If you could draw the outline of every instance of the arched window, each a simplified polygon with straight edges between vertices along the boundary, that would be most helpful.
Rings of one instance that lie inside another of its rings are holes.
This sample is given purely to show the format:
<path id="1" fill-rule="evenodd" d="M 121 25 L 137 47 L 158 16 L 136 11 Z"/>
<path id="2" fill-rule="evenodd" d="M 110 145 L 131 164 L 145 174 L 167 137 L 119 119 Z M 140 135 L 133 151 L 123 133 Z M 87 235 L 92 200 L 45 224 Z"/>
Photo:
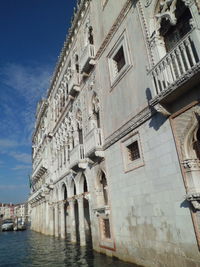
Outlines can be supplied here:
<path id="1" fill-rule="evenodd" d="M 88 192 L 88 188 L 86 178 L 84 175 L 84 179 L 83 188 L 84 192 Z"/>
<path id="2" fill-rule="evenodd" d="M 82 113 L 79 109 L 76 114 L 77 123 L 78 137 L 79 144 L 83 144 L 83 138 L 82 123 Z"/>
<path id="3" fill-rule="evenodd" d="M 100 117 L 100 106 L 99 99 L 96 93 L 94 92 L 93 96 L 92 97 L 91 103 L 92 115 L 92 119 L 94 124 L 96 128 L 101 128 Z"/>
<path id="4" fill-rule="evenodd" d="M 199 127 L 194 137 L 193 146 L 196 153 L 198 159 L 200 160 L 200 129 Z"/>
<path id="5" fill-rule="evenodd" d="M 91 25 L 88 30 L 88 38 L 89 44 L 93 45 L 94 44 L 93 35 L 93 29 Z"/>
<path id="6" fill-rule="evenodd" d="M 75 54 L 75 68 L 77 73 L 79 73 L 79 58 L 77 54 Z"/>
<path id="7" fill-rule="evenodd" d="M 67 198 L 67 190 L 65 184 L 64 187 L 64 200 L 67 200 L 68 196 Z"/>
<path id="8" fill-rule="evenodd" d="M 162 36 L 164 41 L 166 52 L 167 52 L 174 48 L 179 41 L 180 40 L 191 30 L 191 22 L 192 16 L 188 6 L 187 7 L 184 1 L 180 0 L 175 0 L 173 1 L 160 1 L 158 9 L 158 12 L 156 16 L 158 24 L 159 24 L 159 32 L 160 36 Z"/>
<path id="9" fill-rule="evenodd" d="M 103 171 L 100 178 L 100 182 L 102 187 L 103 194 L 104 204 L 107 205 L 108 205 L 108 199 L 107 184 L 107 180 L 104 172 Z"/>
<path id="10" fill-rule="evenodd" d="M 76 195 L 76 187 L 74 182 L 74 195 Z"/>

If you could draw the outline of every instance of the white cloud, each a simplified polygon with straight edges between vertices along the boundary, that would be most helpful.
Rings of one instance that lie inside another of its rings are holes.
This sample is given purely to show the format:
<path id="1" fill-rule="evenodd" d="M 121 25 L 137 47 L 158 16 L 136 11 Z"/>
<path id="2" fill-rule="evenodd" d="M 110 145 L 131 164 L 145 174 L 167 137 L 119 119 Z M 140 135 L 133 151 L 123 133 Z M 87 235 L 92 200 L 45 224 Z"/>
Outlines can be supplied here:
<path id="1" fill-rule="evenodd" d="M 14 170 L 28 170 L 32 167 L 31 166 L 25 165 L 16 165 L 16 166 L 11 169 Z"/>
<path id="2" fill-rule="evenodd" d="M 8 148 L 15 147 L 18 145 L 16 141 L 8 139 L 1 138 L 0 141 L 0 149 L 4 148 Z"/>
<path id="3" fill-rule="evenodd" d="M 14 152 L 10 152 L 9 155 L 16 159 L 17 161 L 25 163 L 31 164 L 31 155 L 27 153 Z"/>
<path id="4" fill-rule="evenodd" d="M 22 185 L 0 185 L 0 190 L 9 190 L 24 189 L 28 187 L 28 186 L 24 184 L 20 184 Z"/>
<path id="5" fill-rule="evenodd" d="M 13 100 L 7 95 L 6 90 L 3 94 L 4 98 L 2 104 L 4 105 L 2 107 L 6 116 L 3 122 L 0 122 L 0 127 L 11 136 L 13 136 L 19 139 L 21 143 L 31 143 L 31 135 L 33 131 L 34 123 L 34 117 L 36 109 L 36 105 L 39 100 L 44 97 L 48 88 L 50 83 L 49 83 L 52 72 L 51 66 L 35 64 L 33 63 L 28 66 L 14 63 L 9 63 L 4 66 L 0 68 L 0 73 L 1 83 L 7 86 L 20 98 L 20 102 L 15 103 L 15 96 Z M 10 129 L 15 129 L 12 133 Z"/>
<path id="6" fill-rule="evenodd" d="M 24 66 L 19 64 L 13 63 L 8 63 L 2 70 L 1 68 L 1 73 L 3 77 L 3 83 L 12 88 L 16 90 L 22 95 L 27 99 L 25 100 L 29 103 L 33 104 L 34 100 L 40 98 L 44 95 L 44 94 L 48 88 L 51 74 L 52 74 L 52 70 L 47 66 Z"/>

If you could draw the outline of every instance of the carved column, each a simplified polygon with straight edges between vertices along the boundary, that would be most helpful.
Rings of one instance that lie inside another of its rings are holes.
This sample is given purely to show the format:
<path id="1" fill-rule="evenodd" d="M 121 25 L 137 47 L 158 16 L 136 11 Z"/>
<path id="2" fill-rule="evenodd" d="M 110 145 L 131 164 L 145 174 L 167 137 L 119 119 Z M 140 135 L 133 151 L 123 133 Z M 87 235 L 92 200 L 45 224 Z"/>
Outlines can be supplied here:
<path id="1" fill-rule="evenodd" d="M 74 207 L 75 209 L 74 205 L 75 203 L 74 199 L 70 199 L 69 201 L 70 209 L 70 215 L 71 227 L 70 231 L 71 229 L 71 242 L 74 242 L 75 244 L 76 240 L 76 232 L 75 217 L 75 212 Z"/>
<path id="2" fill-rule="evenodd" d="M 85 246 L 86 244 L 85 228 L 85 224 L 84 207 L 84 200 L 83 196 L 80 196 L 78 199 L 78 203 L 79 219 L 79 226 L 80 240 L 80 244 L 81 246 Z"/>
<path id="3" fill-rule="evenodd" d="M 65 206 L 64 202 L 61 202 L 60 205 L 60 232 L 61 238 L 65 238 L 66 236 L 66 232 L 65 228 L 66 230 L 65 217 L 65 212 L 64 210 Z"/>
<path id="4" fill-rule="evenodd" d="M 200 178 L 199 180 L 200 174 L 200 160 L 196 159 L 187 159 L 183 161 L 183 165 L 186 171 L 188 183 L 188 191 L 191 192 L 200 192 Z"/>

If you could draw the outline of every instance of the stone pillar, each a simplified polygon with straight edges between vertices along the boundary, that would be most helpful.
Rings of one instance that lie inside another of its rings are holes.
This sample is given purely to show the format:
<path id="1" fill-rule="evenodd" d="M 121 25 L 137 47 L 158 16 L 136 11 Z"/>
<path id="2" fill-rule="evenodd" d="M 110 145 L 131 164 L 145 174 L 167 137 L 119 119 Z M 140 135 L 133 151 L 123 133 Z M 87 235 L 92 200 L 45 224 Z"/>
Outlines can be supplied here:
<path id="1" fill-rule="evenodd" d="M 54 215 L 55 213 L 55 219 L 54 217 L 55 221 L 55 223 L 54 226 L 55 224 L 54 234 L 57 238 L 59 236 L 58 227 L 58 204 L 55 204 L 54 208 L 55 212 Z"/>
<path id="2" fill-rule="evenodd" d="M 49 230 L 50 226 L 49 228 L 50 224 L 49 223 L 50 219 L 49 216 L 50 218 L 49 214 L 50 216 L 49 211 L 49 203 L 47 198 L 46 197 L 45 206 L 45 234 L 47 234 L 47 236 L 50 232 L 50 228 Z"/>
<path id="3" fill-rule="evenodd" d="M 61 238 L 65 238 L 66 236 L 65 216 L 65 212 L 64 210 L 65 206 L 64 202 L 61 202 L 60 205 L 60 234 Z"/>
<path id="4" fill-rule="evenodd" d="M 80 240 L 80 244 L 81 246 L 85 246 L 86 244 L 85 228 L 85 224 L 84 209 L 84 200 L 83 196 L 80 196 L 78 199 L 78 203 L 79 219 L 79 226 Z"/>
<path id="5" fill-rule="evenodd" d="M 75 202 L 74 199 L 70 199 L 72 200 L 69 200 L 70 209 L 70 213 L 71 229 L 71 242 L 74 242 L 75 244 L 76 240 L 76 232 L 75 217 L 74 202 Z"/>
<path id="6" fill-rule="evenodd" d="M 54 215 L 53 217 L 54 213 L 54 207 L 51 203 L 51 205 L 49 205 L 49 234 L 53 236 L 54 234 Z"/>

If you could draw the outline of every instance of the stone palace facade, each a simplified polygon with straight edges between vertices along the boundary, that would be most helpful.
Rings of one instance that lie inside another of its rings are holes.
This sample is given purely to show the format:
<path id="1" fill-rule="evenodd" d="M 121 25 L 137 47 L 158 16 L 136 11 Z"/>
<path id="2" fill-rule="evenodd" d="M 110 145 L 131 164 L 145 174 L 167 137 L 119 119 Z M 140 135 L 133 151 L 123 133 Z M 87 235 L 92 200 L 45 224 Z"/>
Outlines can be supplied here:
<path id="1" fill-rule="evenodd" d="M 200 266 L 200 87 L 200 0 L 79 0 L 72 19 L 72 23 L 58 61 L 46 99 L 41 100 L 37 107 L 35 128 L 32 141 L 33 171 L 31 179 L 31 194 L 29 198 L 29 204 L 31 208 L 31 226 L 33 230 L 49 235 L 64 238 L 69 237 L 72 242 L 77 242 L 82 246 L 91 241 L 94 250 L 128 261 L 147 266 Z"/>

